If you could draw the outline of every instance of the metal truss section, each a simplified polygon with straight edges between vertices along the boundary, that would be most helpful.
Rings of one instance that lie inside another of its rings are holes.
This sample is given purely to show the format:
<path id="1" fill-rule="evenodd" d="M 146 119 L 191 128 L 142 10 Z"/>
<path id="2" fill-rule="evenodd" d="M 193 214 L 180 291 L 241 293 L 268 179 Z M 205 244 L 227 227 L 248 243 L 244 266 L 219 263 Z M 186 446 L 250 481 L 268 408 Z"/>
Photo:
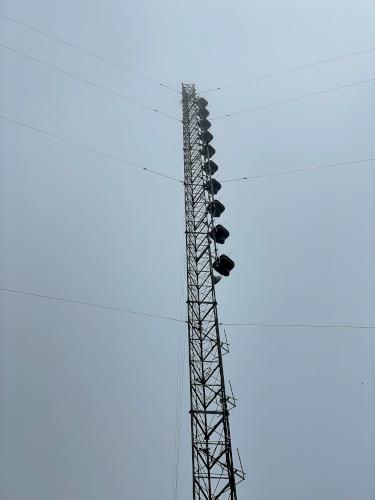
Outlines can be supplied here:
<path id="1" fill-rule="evenodd" d="M 185 203 L 188 304 L 189 361 L 190 369 L 190 405 L 192 441 L 193 500 L 237 500 L 236 484 L 244 479 L 244 471 L 236 469 L 234 465 L 229 423 L 229 411 L 235 404 L 233 395 L 227 396 L 224 380 L 223 357 L 228 351 L 227 341 L 221 341 L 220 337 L 215 290 L 215 278 L 212 265 L 217 256 L 216 243 L 209 236 L 214 227 L 214 217 L 209 212 L 207 208 L 214 200 L 212 189 L 207 189 L 211 180 L 211 169 L 204 168 L 211 155 L 207 141 L 203 140 L 204 129 L 203 122 L 206 117 L 202 116 L 194 85 L 182 84 Z"/>

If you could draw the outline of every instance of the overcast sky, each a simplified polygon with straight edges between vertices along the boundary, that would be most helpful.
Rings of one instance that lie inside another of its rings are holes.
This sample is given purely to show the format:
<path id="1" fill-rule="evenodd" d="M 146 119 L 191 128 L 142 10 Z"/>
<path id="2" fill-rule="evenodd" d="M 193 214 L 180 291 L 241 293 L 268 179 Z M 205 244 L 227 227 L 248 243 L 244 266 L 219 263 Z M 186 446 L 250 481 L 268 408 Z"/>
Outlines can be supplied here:
<path id="1" fill-rule="evenodd" d="M 187 335 L 177 323 L 0 291 L 0 500 L 172 500 L 179 342 Z M 174 181 L 138 170 L 0 118 L 1 136 L 0 194 L 0 287 L 178 317 L 184 297 L 183 250 L 183 187 Z M 239 448 L 248 479 L 238 487 L 239 500 L 375 500 L 375 329 L 226 327 L 232 351 L 225 359 L 226 378 L 230 378 L 239 402 L 231 417 L 233 445 Z M 219 317 L 222 322 L 375 325 L 375 168 L 375 161 L 334 168 L 223 184 L 219 199 L 227 206 L 221 221 L 232 233 L 224 249 L 236 263 L 235 271 L 218 285 Z M 39 0 L 1 0 L 1 12 L 178 89 L 182 82 L 194 83 L 201 90 L 353 52 L 375 47 L 375 6 L 373 0 L 284 0 L 199 1 Z M 124 100 L 0 47 L 1 65 L 0 114 L 175 177 L 183 177 L 182 130 L 178 122 Z M 375 157 L 375 86 L 372 82 L 212 122 L 219 180 Z M 1 43 L 180 118 L 180 96 L 0 17 Z M 213 117 L 375 77 L 375 53 L 371 52 L 205 95 Z M 178 500 L 191 500 L 191 477 L 187 374 L 185 368 L 178 490 Z"/>

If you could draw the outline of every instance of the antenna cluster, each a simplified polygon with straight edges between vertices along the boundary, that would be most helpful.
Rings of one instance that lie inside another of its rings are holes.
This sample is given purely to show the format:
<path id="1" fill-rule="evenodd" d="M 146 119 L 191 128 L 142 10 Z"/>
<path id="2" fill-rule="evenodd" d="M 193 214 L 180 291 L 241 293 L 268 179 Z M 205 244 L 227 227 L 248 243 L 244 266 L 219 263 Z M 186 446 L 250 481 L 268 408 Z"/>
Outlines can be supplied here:
<path id="1" fill-rule="evenodd" d="M 207 206 L 207 211 L 210 215 L 212 220 L 212 228 L 209 233 L 210 238 L 215 242 L 215 259 L 213 262 L 213 269 L 218 273 L 223 276 L 228 276 L 233 269 L 235 264 L 227 255 L 223 254 L 219 256 L 217 251 L 216 244 L 224 244 L 230 234 L 228 230 L 220 224 L 215 225 L 215 219 L 221 216 L 226 207 L 218 200 L 213 197 L 220 191 L 222 186 L 220 182 L 212 176 L 219 170 L 217 164 L 211 159 L 214 155 L 216 151 L 211 143 L 214 137 L 210 131 L 211 123 L 208 119 L 209 113 L 207 107 L 209 102 L 203 97 L 197 98 L 198 115 L 199 119 L 198 122 L 201 132 L 200 137 L 201 137 L 202 147 L 201 153 L 203 158 L 202 170 L 208 179 L 204 182 L 204 189 L 209 193 L 209 200 Z M 213 277 L 215 284 L 219 282 L 222 277 L 214 275 Z"/>

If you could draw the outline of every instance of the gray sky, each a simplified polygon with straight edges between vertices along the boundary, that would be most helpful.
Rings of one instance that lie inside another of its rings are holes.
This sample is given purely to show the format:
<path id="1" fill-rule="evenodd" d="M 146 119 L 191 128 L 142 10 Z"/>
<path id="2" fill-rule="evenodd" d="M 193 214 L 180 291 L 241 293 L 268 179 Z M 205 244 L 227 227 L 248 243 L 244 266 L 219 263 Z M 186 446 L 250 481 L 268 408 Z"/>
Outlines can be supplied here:
<path id="1" fill-rule="evenodd" d="M 172 500 L 172 491 L 179 327 L 174 323 L 0 292 L 0 500 L 88 500 L 149 499 Z M 0 286 L 171 316 L 180 315 L 183 238 L 183 189 L 175 182 L 136 170 L 0 119 L 1 135 L 0 195 Z M 239 499 L 270 500 L 373 500 L 375 496 L 375 415 L 374 330 L 238 327 L 227 327 L 232 349 L 224 365 L 240 403 L 231 418 L 234 447 L 239 447 L 248 479 L 238 488 Z M 374 163 L 224 184 L 219 198 L 227 207 L 222 221 L 232 233 L 224 250 L 236 261 L 235 272 L 218 286 L 220 320 L 228 322 L 375 324 Z M 159 2 L 2 0 L 0 11 L 178 88 L 183 80 L 204 89 L 375 46 L 375 6 L 371 0 L 298 2 L 287 0 Z M 183 177 L 182 132 L 180 124 L 0 48 L 2 74 L 0 95 L 1 114 L 177 177 Z M 220 179 L 375 157 L 374 82 L 299 101 L 212 122 Z M 1 42 L 176 116 L 181 116 L 179 96 L 0 18 Z M 375 77 L 375 55 L 370 53 L 206 95 L 213 116 Z M 187 390 L 185 373 L 178 500 L 191 500 L 190 444 Z"/>

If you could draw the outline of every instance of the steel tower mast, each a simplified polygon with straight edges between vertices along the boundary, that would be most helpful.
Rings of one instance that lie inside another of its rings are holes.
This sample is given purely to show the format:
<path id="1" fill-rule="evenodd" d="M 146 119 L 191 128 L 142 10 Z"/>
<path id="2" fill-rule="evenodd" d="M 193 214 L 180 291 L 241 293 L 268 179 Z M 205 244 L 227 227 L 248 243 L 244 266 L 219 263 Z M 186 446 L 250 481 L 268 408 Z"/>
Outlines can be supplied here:
<path id="1" fill-rule="evenodd" d="M 222 341 L 220 337 L 215 287 L 221 277 L 214 274 L 214 270 L 227 277 L 234 266 L 233 261 L 225 255 L 218 255 L 217 244 L 223 244 L 229 233 L 223 226 L 215 224 L 215 220 L 226 208 L 213 196 L 221 189 L 221 184 L 211 176 L 218 170 L 217 165 L 210 159 L 216 151 L 210 143 L 214 136 L 207 130 L 212 126 L 208 120 L 207 100 L 197 96 L 194 85 L 182 84 L 185 209 L 187 272 L 188 332 L 189 344 L 190 390 L 190 404 L 192 447 L 193 500 L 237 500 L 236 484 L 244 479 L 244 472 L 234 467 L 229 421 L 229 412 L 236 404 L 232 393 L 229 397 L 225 387 L 222 356 L 228 352 L 228 343 Z"/>

